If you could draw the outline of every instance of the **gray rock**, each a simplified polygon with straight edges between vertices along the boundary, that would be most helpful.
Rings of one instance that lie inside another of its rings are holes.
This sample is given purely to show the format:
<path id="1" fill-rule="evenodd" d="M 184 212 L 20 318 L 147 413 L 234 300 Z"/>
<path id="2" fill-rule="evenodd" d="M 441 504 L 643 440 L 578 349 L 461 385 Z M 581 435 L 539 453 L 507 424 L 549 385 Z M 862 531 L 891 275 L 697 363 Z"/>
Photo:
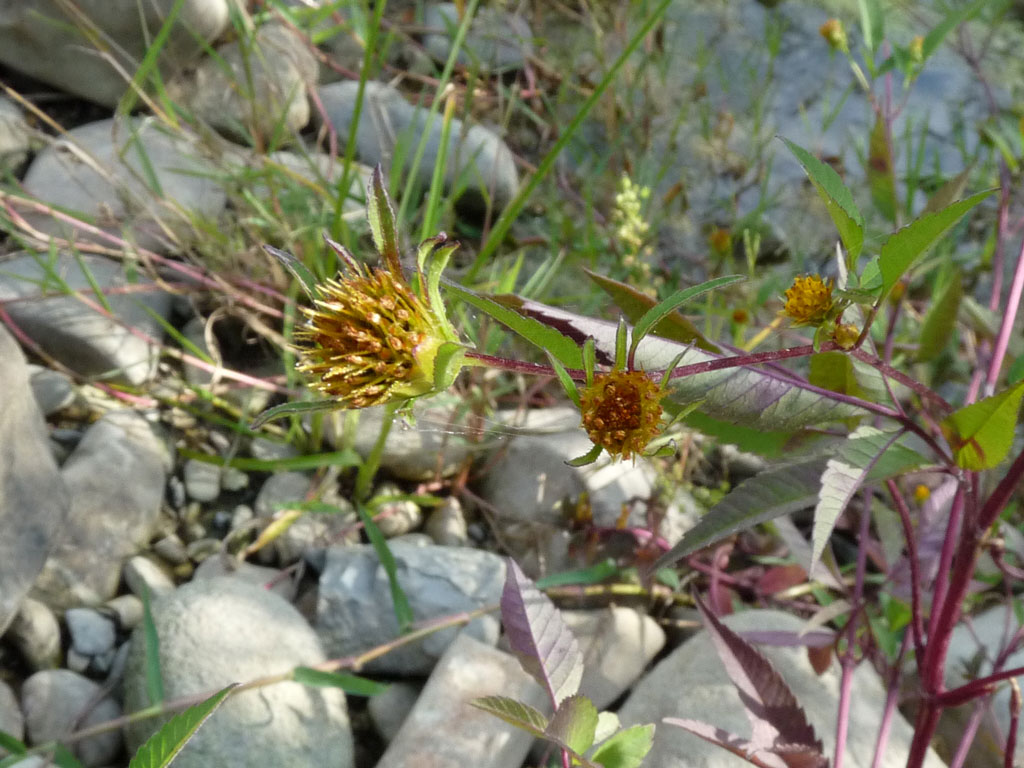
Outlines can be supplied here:
<path id="1" fill-rule="evenodd" d="M 143 417 L 132 411 L 113 411 L 107 413 L 90 427 L 62 469 L 62 476 L 71 496 L 71 509 L 58 546 L 47 562 L 35 589 L 50 606 L 66 608 L 85 603 L 100 603 L 116 594 L 124 560 L 148 543 L 156 529 L 166 481 L 165 448 Z"/>
<path id="2" fill-rule="evenodd" d="M 24 740 L 24 719 L 16 697 L 10 686 L 0 679 L 0 730 L 19 740 Z M 0 746 L 0 758 L 7 756 L 8 752 Z"/>
<path id="3" fill-rule="evenodd" d="M 660 722 L 664 716 L 699 720 L 745 737 L 750 735 L 750 726 L 736 691 L 727 676 L 707 634 L 702 632 L 675 649 L 640 680 L 618 713 L 623 726 L 657 722 L 654 744 L 643 765 L 653 768 L 743 768 L 748 762 L 683 730 Z M 839 680 L 838 663 L 818 677 L 811 666 L 805 649 L 759 646 L 794 693 L 824 745 L 826 756 L 833 755 Z M 854 674 L 846 765 L 856 768 L 870 767 L 886 695 L 885 686 L 870 665 L 861 663 Z M 733 631 L 770 630 L 799 632 L 805 622 L 791 615 L 775 611 L 753 610 L 725 617 L 724 621 Z M 896 712 L 887 748 L 881 764 L 884 768 L 903 768 L 913 733 L 910 725 Z M 933 752 L 925 760 L 926 768 L 942 768 L 943 764 Z"/>
<path id="4" fill-rule="evenodd" d="M 19 652 L 33 670 L 48 669 L 59 665 L 62 651 L 60 626 L 54 613 L 43 603 L 27 597 L 22 603 L 7 632 L 4 636 Z"/>
<path id="5" fill-rule="evenodd" d="M 292 605 L 267 591 L 231 577 L 191 582 L 153 602 L 153 617 L 160 640 L 160 656 L 166 697 L 173 698 L 321 662 L 327 660 L 316 636 Z M 273 768 L 283 765 L 327 765 L 352 768 L 353 749 L 345 698 L 339 689 L 306 687 L 291 681 L 232 696 L 189 742 L 176 759 L 176 768 L 203 768 L 216 765 Z M 126 708 L 133 711 L 147 704 L 144 639 L 139 629 L 131 641 L 124 682 Z M 129 749 L 133 752 L 161 723 L 146 721 L 130 724 L 125 730 Z"/>
<path id="6" fill-rule="evenodd" d="M 439 662 L 412 710 L 378 763 L 376 768 L 403 768 L 414 765 L 426 768 L 506 768 L 522 764 L 533 740 L 532 736 L 470 705 L 475 698 L 492 695 L 505 695 L 543 711 L 546 701 L 544 692 L 522 669 L 514 657 L 460 633 Z"/>
<path id="7" fill-rule="evenodd" d="M 194 562 L 199 563 L 221 551 L 223 547 L 223 542 L 219 539 L 211 537 L 202 537 L 190 542 L 186 547 L 186 551 L 190 560 Z"/>
<path id="8" fill-rule="evenodd" d="M 73 381 L 63 373 L 39 366 L 30 366 L 31 375 L 30 382 L 34 397 L 42 413 L 48 416 L 71 405 L 75 398 L 75 391 Z"/>
<path id="9" fill-rule="evenodd" d="M 146 51 L 148 42 L 156 36 L 174 4 L 171 0 L 156 0 L 140 5 L 132 0 L 83 0 L 74 6 L 94 25 L 103 44 L 102 54 L 91 44 L 88 28 L 67 11 L 68 7 L 55 0 L 43 0 L 32 3 L 9 2 L 0 7 L 0 62 L 58 88 L 113 108 L 128 89 L 127 78 L 136 71 Z M 230 4 L 224 0 L 184 0 L 164 48 L 165 74 L 195 58 L 202 50 L 202 41 L 213 41 L 228 25 Z"/>
<path id="10" fill-rule="evenodd" d="M 4 531 L 0 539 L 0 636 L 4 633 L 55 545 L 69 508 L 69 497 L 48 443 L 46 427 L 30 388 L 28 371 L 22 351 L 5 328 L 0 328 L 0 430 L 0 530 Z"/>
<path id="11" fill-rule="evenodd" d="M 182 214 L 216 219 L 224 208 L 227 196 L 217 180 L 218 170 L 183 132 L 173 134 L 152 118 L 139 117 L 121 120 L 114 118 L 78 126 L 57 139 L 34 159 L 23 182 L 27 193 L 45 203 L 73 211 L 107 232 L 126 238 L 143 247 L 160 252 L 177 251 L 193 229 Z M 43 213 L 30 213 L 25 216 L 34 227 L 56 237 L 94 241 L 100 238 L 72 224 Z M 135 299 L 146 294 L 134 294 Z"/>
<path id="12" fill-rule="evenodd" d="M 133 594 L 124 594 L 111 599 L 104 604 L 104 608 L 116 620 L 118 628 L 123 631 L 128 631 L 133 629 L 141 623 L 144 615 L 144 605 L 141 599 Z"/>
<path id="13" fill-rule="evenodd" d="M 263 460 L 272 460 L 290 458 L 299 455 L 298 449 L 290 443 L 281 442 L 262 437 L 254 437 L 250 446 L 250 452 L 252 457 Z"/>
<path id="14" fill-rule="evenodd" d="M 428 110 L 411 105 L 399 90 L 383 83 L 366 82 L 363 106 L 356 131 L 357 154 L 361 162 L 371 166 L 390 161 L 399 143 L 414 149 L 421 136 L 427 136 L 424 154 L 417 171 L 417 179 L 422 186 L 428 187 L 440 153 L 442 122 L 439 114 L 428 124 Z M 465 195 L 464 202 L 480 209 L 490 199 L 496 209 L 503 208 L 518 191 L 518 176 L 511 151 L 495 133 L 480 125 L 467 126 L 461 120 L 453 119 L 450 127 L 445 184 L 450 193 Z M 358 82 L 344 81 L 320 87 L 319 92 L 327 117 L 340 136 L 347 136 L 353 121 Z M 404 154 L 406 164 L 411 164 L 414 150 Z"/>
<path id="15" fill-rule="evenodd" d="M 407 499 L 395 499 L 390 501 L 385 501 L 374 507 L 374 519 L 384 536 L 388 538 L 394 538 L 412 532 L 422 524 L 423 518 L 423 512 L 415 502 Z M 401 496 L 407 493 L 395 483 L 386 482 L 380 484 L 375 490 L 375 497 Z"/>
<path id="16" fill-rule="evenodd" d="M 110 619 L 91 608 L 73 608 L 65 611 L 65 619 L 71 638 L 73 648 L 76 652 L 85 656 L 98 656 L 109 652 L 114 648 L 115 640 L 115 628 L 113 623 Z"/>
<path id="17" fill-rule="evenodd" d="M 250 479 L 247 473 L 234 467 L 229 466 L 222 468 L 221 475 L 221 486 L 225 491 L 236 492 L 243 490 L 249 486 Z"/>
<path id="18" fill-rule="evenodd" d="M 162 317 L 168 317 L 171 297 L 143 276 L 131 279 L 146 291 L 118 294 L 129 282 L 122 264 L 102 257 L 58 252 L 53 260 L 46 254 L 24 254 L 0 263 L 0 299 L 17 299 L 6 306 L 14 322 L 48 354 L 82 376 L 99 378 L 139 386 L 154 374 L 159 354 L 158 345 L 163 337 L 163 328 L 143 307 Z M 95 302 L 89 278 L 83 271 L 83 264 L 104 294 L 114 316 L 109 318 L 87 306 L 74 296 L 61 294 L 67 289 L 85 292 L 85 296 Z M 138 331 L 151 339 L 153 343 L 134 334 Z M 37 298 L 45 294 L 55 294 L 45 298 Z"/>
<path id="19" fill-rule="evenodd" d="M 588 696 L 599 710 L 605 709 L 636 681 L 653 658 L 664 646 L 666 638 L 664 630 L 651 617 L 632 608 L 614 606 L 602 611 L 562 611 L 563 617 L 577 639 L 584 657 L 584 671 L 579 693 Z"/>
<path id="20" fill-rule="evenodd" d="M 174 566 L 183 565 L 189 561 L 186 545 L 177 534 L 170 534 L 152 543 L 152 552 L 159 556 L 162 560 Z"/>
<path id="21" fill-rule="evenodd" d="M 319 513 L 307 512 L 300 517 L 275 540 L 272 547 L 280 566 L 291 565 L 311 551 L 320 548 L 358 542 L 359 521 L 355 511 L 350 503 L 342 499 L 331 500 L 338 512 L 333 513 Z"/>
<path id="22" fill-rule="evenodd" d="M 445 498 L 443 502 L 429 513 L 424 529 L 435 543 L 442 546 L 467 546 L 469 542 L 467 523 L 462 505 L 455 496 Z"/>
<path id="23" fill-rule="evenodd" d="M 221 487 L 221 468 L 216 465 L 194 459 L 186 460 L 183 469 L 183 479 L 186 491 L 193 500 L 203 502 L 209 502 L 214 500 L 220 495 Z"/>
<path id="24" fill-rule="evenodd" d="M 228 557 L 212 556 L 202 561 L 195 570 L 192 580 L 206 580 L 218 578 L 235 578 L 273 592 L 291 603 L 295 597 L 296 589 L 295 580 L 287 574 L 277 569 L 258 565 Z"/>
<path id="25" fill-rule="evenodd" d="M 398 733 L 402 725 L 413 708 L 422 691 L 422 686 L 414 683 L 398 681 L 390 684 L 385 691 L 369 698 L 367 702 L 368 712 L 375 728 L 384 741 L 390 743 Z"/>
<path id="26" fill-rule="evenodd" d="M 175 585 L 168 573 L 146 556 L 138 555 L 128 558 L 124 565 L 123 574 L 125 582 L 133 594 L 140 598 L 148 594 L 151 598 L 174 590 Z"/>
<path id="27" fill-rule="evenodd" d="M 304 501 L 306 496 L 310 489 L 310 477 L 304 473 L 296 472 L 279 472 L 268 477 L 261 487 L 254 504 L 256 515 L 262 517 L 268 517 L 276 513 L 284 504 Z"/>
<path id="28" fill-rule="evenodd" d="M 196 68 L 181 79 L 169 85 L 169 92 L 201 118 L 217 129 L 233 137 L 260 144 L 277 143 L 302 129 L 309 122 L 310 112 L 306 89 L 316 82 L 318 67 L 311 43 L 284 25 L 271 23 L 245 33 L 242 38 L 219 46 L 215 56 L 202 60 Z"/>
<path id="29" fill-rule="evenodd" d="M 371 545 L 332 548 L 327 551 L 326 566 L 320 577 L 316 627 L 331 657 L 356 654 L 399 637 L 399 631 L 386 574 Z M 498 602 L 505 578 L 505 562 L 496 555 L 478 550 L 432 546 L 419 547 L 392 540 L 389 545 L 396 561 L 398 577 L 417 622 L 478 608 Z M 397 674 L 423 674 L 428 673 L 459 631 L 457 627 L 434 632 L 418 643 L 403 646 L 367 664 L 367 670 Z M 492 644 L 498 639 L 498 621 L 489 615 L 475 619 L 464 629 L 476 639 Z"/>
<path id="30" fill-rule="evenodd" d="M 329 187 L 331 196 L 337 194 L 344 170 L 344 159 L 314 150 L 293 151 L 282 150 L 266 155 L 250 153 L 238 157 L 237 177 L 244 186 L 246 192 L 260 199 L 276 199 L 282 206 L 297 205 L 308 206 L 311 190 L 319 190 L 323 196 Z M 353 162 L 349 175 L 349 193 L 343 205 L 343 211 L 353 214 L 348 223 L 358 229 L 364 220 L 365 201 L 372 171 L 369 167 Z"/>
<path id="31" fill-rule="evenodd" d="M 0 96 L 0 170 L 13 171 L 19 167 L 27 158 L 32 147 L 33 130 L 26 120 L 20 108 L 12 101 L 5 96 Z"/>
<path id="32" fill-rule="evenodd" d="M 34 673 L 22 686 L 21 697 L 29 743 L 40 744 L 53 740 L 58 740 L 76 730 L 112 720 L 121 716 L 121 709 L 112 698 L 101 695 L 101 687 L 96 683 L 69 670 L 47 670 Z M 86 767 L 101 766 L 112 762 L 121 750 L 122 738 L 120 732 L 115 730 L 78 741 L 71 745 L 72 751 Z"/>
<path id="33" fill-rule="evenodd" d="M 457 64 L 468 67 L 477 66 L 486 71 L 495 73 L 523 68 L 528 57 L 533 54 L 532 31 L 523 16 L 495 7 L 480 7 L 474 17 L 457 57 Z M 449 56 L 453 39 L 460 23 L 456 5 L 452 3 L 437 3 L 426 7 L 424 11 L 424 26 L 433 31 L 423 36 L 423 45 L 431 56 L 439 62 L 445 62 Z"/>

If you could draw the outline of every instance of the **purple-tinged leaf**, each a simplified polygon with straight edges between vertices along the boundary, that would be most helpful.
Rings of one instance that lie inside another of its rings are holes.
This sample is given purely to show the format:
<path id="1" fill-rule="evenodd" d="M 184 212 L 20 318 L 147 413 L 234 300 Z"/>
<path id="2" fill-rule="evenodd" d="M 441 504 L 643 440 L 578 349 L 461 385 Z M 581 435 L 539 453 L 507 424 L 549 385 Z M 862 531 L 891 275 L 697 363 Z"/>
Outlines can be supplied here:
<path id="1" fill-rule="evenodd" d="M 567 746 L 570 750 L 578 754 L 584 754 L 594 743 L 598 721 L 598 712 L 591 700 L 579 694 L 567 697 L 561 702 L 546 729 L 547 736 L 558 744 Z"/>
<path id="2" fill-rule="evenodd" d="M 712 641 L 727 674 L 739 693 L 746 715 L 752 726 L 751 749 L 756 752 L 769 752 L 783 758 L 787 766 L 799 767 L 827 768 L 828 760 L 824 757 L 822 744 L 789 687 L 767 659 L 755 648 L 721 622 L 706 607 L 698 597 L 696 602 Z"/>
<path id="3" fill-rule="evenodd" d="M 573 759 L 573 764 L 586 768 L 599 768 L 596 764 L 586 759 L 582 754 L 593 741 L 598 715 L 590 701 L 584 697 L 571 697 L 566 699 L 550 721 L 541 712 L 526 704 L 505 696 L 490 696 L 474 699 L 470 704 L 511 724 L 568 752 Z M 584 749 L 577 748 L 585 743 Z"/>
<path id="4" fill-rule="evenodd" d="M 510 558 L 501 601 L 501 615 L 510 646 L 524 668 L 548 693 L 553 706 L 557 707 L 561 701 L 577 692 L 583 673 L 583 657 L 575 638 L 551 600 L 539 590 Z"/>
<path id="5" fill-rule="evenodd" d="M 505 696 L 495 695 L 475 699 L 469 703 L 475 707 L 491 714 L 518 728 L 527 732 L 538 738 L 546 738 L 545 731 L 548 724 L 548 718 L 541 712 L 529 705 Z"/>
<path id="6" fill-rule="evenodd" d="M 753 765 L 763 768 L 787 768 L 786 764 L 781 759 L 770 753 L 766 755 L 756 755 L 750 741 L 715 726 L 696 720 L 680 718 L 664 718 L 663 722 L 683 729 L 738 756 Z"/>
<path id="7" fill-rule="evenodd" d="M 807 647 L 814 648 L 831 647 L 836 642 L 836 634 L 832 630 L 824 629 L 814 629 L 801 633 L 782 630 L 763 630 L 745 631 L 739 634 L 746 641 L 754 644 L 781 647 Z"/>

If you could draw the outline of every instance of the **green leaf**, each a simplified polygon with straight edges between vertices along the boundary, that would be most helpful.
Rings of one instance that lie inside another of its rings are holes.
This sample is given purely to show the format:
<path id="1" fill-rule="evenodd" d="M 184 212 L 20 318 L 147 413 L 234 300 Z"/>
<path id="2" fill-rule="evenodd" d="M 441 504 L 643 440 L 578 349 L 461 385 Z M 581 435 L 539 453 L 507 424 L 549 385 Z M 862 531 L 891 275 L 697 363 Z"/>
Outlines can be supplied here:
<path id="1" fill-rule="evenodd" d="M 600 287 L 605 291 L 630 322 L 635 323 L 658 302 L 655 299 L 626 284 L 584 269 L 585 273 Z M 719 352 L 720 348 L 701 334 L 694 323 L 679 312 L 672 312 L 653 327 L 652 332 L 661 337 L 688 344 L 694 344 L 705 351 Z"/>
<path id="2" fill-rule="evenodd" d="M 145 659 L 146 683 L 147 694 L 150 705 L 160 704 L 164 700 L 165 694 L 163 686 L 159 649 L 159 638 L 152 615 L 149 589 L 144 587 L 142 596 L 143 608 L 143 624 Z"/>
<path id="3" fill-rule="evenodd" d="M 414 620 L 414 616 L 406 595 L 398 579 L 397 563 L 381 530 L 373 520 L 364 504 L 360 503 L 356 505 L 357 513 L 363 525 L 366 535 L 374 549 L 387 576 L 393 604 L 393 608 L 400 631 L 403 635 L 410 630 Z"/>
<path id="4" fill-rule="evenodd" d="M 445 392 L 451 387 L 464 364 L 465 356 L 465 350 L 462 345 L 449 341 L 439 346 L 434 359 L 434 392 Z"/>
<path id="5" fill-rule="evenodd" d="M 975 2 L 959 8 L 954 7 L 943 18 L 924 38 L 922 45 L 922 60 L 926 61 L 934 52 L 949 33 L 963 22 L 972 18 L 987 5 L 991 4 L 991 0 L 975 0 Z"/>
<path id="6" fill-rule="evenodd" d="M 83 764 L 67 747 L 62 744 L 57 744 L 52 757 L 53 763 L 60 768 L 86 768 Z"/>
<path id="7" fill-rule="evenodd" d="M 934 360 L 947 345 L 952 336 L 963 293 L 962 277 L 959 270 L 954 270 L 940 296 L 932 303 L 923 322 L 917 356 L 918 360 L 924 362 Z"/>
<path id="8" fill-rule="evenodd" d="M 545 731 L 549 720 L 539 711 L 531 706 L 506 696 L 489 696 L 475 699 L 470 702 L 472 706 L 487 712 L 539 738 L 546 738 Z"/>
<path id="9" fill-rule="evenodd" d="M 640 342 L 654 327 L 688 301 L 709 291 L 745 280 L 744 276 L 735 275 L 716 278 L 698 285 L 677 291 L 646 312 L 636 323 L 633 329 L 629 355 L 631 360 Z"/>
<path id="10" fill-rule="evenodd" d="M 736 445 L 740 450 L 755 453 L 770 458 L 780 457 L 787 443 L 793 438 L 794 433 L 790 431 L 758 429 L 713 418 L 699 411 L 686 415 L 684 423 L 706 435 L 717 438 L 722 442 Z"/>
<path id="11" fill-rule="evenodd" d="M 268 409 L 259 414 L 249 426 L 250 430 L 257 430 L 268 422 L 291 415 L 299 415 L 324 411 L 337 410 L 342 407 L 338 402 L 331 400 L 316 400 L 314 401 L 289 402 Z"/>
<path id="12" fill-rule="evenodd" d="M 593 745 L 598 721 L 598 712 L 592 701 L 585 696 L 577 694 L 566 698 L 561 702 L 546 729 L 547 736 L 556 743 L 565 745 L 572 751 L 579 754 L 586 752 Z"/>
<path id="13" fill-rule="evenodd" d="M 966 188 L 970 175 L 973 170 L 974 164 L 972 163 L 958 175 L 948 180 L 930 197 L 922 211 L 922 214 L 935 212 L 944 209 L 961 197 Z"/>
<path id="14" fill-rule="evenodd" d="M 883 377 L 875 368 L 859 361 L 842 352 L 832 351 L 811 356 L 809 368 L 809 381 L 818 386 L 837 392 L 875 401 L 883 399 L 887 394 Z"/>
<path id="15" fill-rule="evenodd" d="M 1011 388 L 954 412 L 942 422 L 941 427 L 954 453 L 954 458 L 958 466 L 973 471 L 995 468 L 1007 455 L 1012 445 L 1021 400 L 1024 395 L 1024 382 L 1019 382 Z"/>
<path id="16" fill-rule="evenodd" d="M 200 727 L 224 701 L 237 684 L 232 684 L 204 701 L 174 716 L 155 734 L 142 745 L 129 763 L 129 768 L 163 768 L 169 765 Z"/>
<path id="17" fill-rule="evenodd" d="M 869 52 L 873 54 L 881 44 L 884 37 L 884 15 L 879 0 L 859 0 L 861 19 L 861 26 L 864 43 Z"/>
<path id="18" fill-rule="evenodd" d="M 396 276 L 402 275 L 397 228 L 394 211 L 389 196 L 384 186 L 381 168 L 379 163 L 375 168 L 371 177 L 371 187 L 367 196 L 367 215 L 373 241 L 386 269 Z"/>
<path id="19" fill-rule="evenodd" d="M 231 467 L 244 471 L 270 472 L 291 471 L 305 471 L 319 469 L 326 466 L 332 466 L 342 468 L 358 466 L 363 463 L 359 453 L 351 449 L 275 459 L 260 459 L 241 457 L 226 458 L 184 448 L 178 451 L 181 458 L 192 459 L 219 466 Z"/>
<path id="20" fill-rule="evenodd" d="M 835 224 L 847 252 L 848 263 L 855 264 L 863 246 L 863 218 L 854 201 L 852 194 L 842 181 L 838 173 L 830 166 L 822 162 L 805 150 L 787 139 L 782 139 L 800 162 L 816 190 L 824 202 L 830 216 Z"/>
<path id="21" fill-rule="evenodd" d="M 264 244 L 263 249 L 270 255 L 276 258 L 294 277 L 302 290 L 309 299 L 315 299 L 318 295 L 318 281 L 311 271 L 295 256 L 277 248 Z"/>
<path id="22" fill-rule="evenodd" d="M 638 768 L 652 747 L 655 729 L 653 724 L 633 726 L 617 733 L 602 744 L 592 753 L 591 760 L 605 768 Z"/>
<path id="23" fill-rule="evenodd" d="M 879 256 L 879 267 L 883 281 L 881 295 L 879 301 L 883 300 L 912 264 L 930 248 L 970 210 L 991 194 L 993 190 L 988 190 L 957 202 L 937 212 L 923 215 L 910 224 L 891 235 L 882 247 Z"/>
<path id="24" fill-rule="evenodd" d="M 610 558 L 593 565 L 583 568 L 559 572 L 541 578 L 536 581 L 537 588 L 543 590 L 553 587 L 572 585 L 586 585 L 597 584 L 619 573 L 621 568 Z"/>
<path id="25" fill-rule="evenodd" d="M 586 454 L 580 456 L 567 461 L 566 462 L 567 466 L 578 467 L 588 465 L 595 462 L 600 456 L 603 449 L 600 445 L 594 444 Z"/>
<path id="26" fill-rule="evenodd" d="M 887 135 L 886 122 L 882 115 L 878 114 L 870 136 L 867 163 L 867 177 L 873 201 L 880 213 L 891 222 L 896 223 L 897 203 L 891 149 Z"/>
<path id="27" fill-rule="evenodd" d="M 571 377 L 563 365 L 552 355 L 548 353 L 548 358 L 565 393 L 574 404 L 578 410 L 581 406 L 581 401 L 579 392 L 576 383 Z"/>
<path id="28" fill-rule="evenodd" d="M 24 743 L 5 731 L 0 730 L 0 748 L 15 755 L 21 755 L 26 753 L 28 748 Z"/>
<path id="29" fill-rule="evenodd" d="M 293 679 L 297 682 L 310 687 L 324 687 L 339 688 L 348 694 L 367 697 L 377 695 L 387 690 L 389 686 L 369 679 L 348 673 L 328 672 L 318 670 L 307 667 L 296 667 L 293 671 Z"/>
<path id="30" fill-rule="evenodd" d="M 554 328 L 509 308 L 505 304 L 515 305 L 519 300 L 516 296 L 489 297 L 476 293 L 445 279 L 444 284 L 446 288 L 460 298 L 493 318 L 538 347 L 549 352 L 565 366 L 577 370 L 583 368 L 583 357 L 578 345 Z"/>

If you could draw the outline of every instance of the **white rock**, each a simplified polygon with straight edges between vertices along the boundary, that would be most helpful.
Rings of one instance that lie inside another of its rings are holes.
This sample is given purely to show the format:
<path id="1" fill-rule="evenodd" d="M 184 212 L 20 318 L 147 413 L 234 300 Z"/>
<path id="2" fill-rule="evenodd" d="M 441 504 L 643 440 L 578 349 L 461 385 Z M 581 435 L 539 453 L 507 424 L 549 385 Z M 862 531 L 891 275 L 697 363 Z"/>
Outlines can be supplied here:
<path id="1" fill-rule="evenodd" d="M 7 632 L 4 636 L 22 655 L 33 670 L 48 669 L 59 665 L 62 650 L 60 626 L 55 615 L 44 603 L 27 597 L 22 603 Z"/>
<path id="2" fill-rule="evenodd" d="M 130 558 L 126 561 L 123 570 L 124 579 L 132 593 L 140 598 L 147 593 L 151 598 L 174 590 L 175 586 L 170 576 L 159 566 L 146 556 L 138 555 Z"/>
<path id="3" fill-rule="evenodd" d="M 39 366 L 30 366 L 31 374 L 30 384 L 38 405 L 43 414 L 48 416 L 69 406 L 75 399 L 74 383 L 67 375 L 61 372 Z"/>
<path id="4" fill-rule="evenodd" d="M 32 146 L 33 131 L 18 106 L 5 96 L 0 95 L 0 170 L 13 170 L 22 164 L 27 157 Z"/>
<path id="5" fill-rule="evenodd" d="M 126 631 L 133 629 L 142 622 L 144 611 L 143 601 L 133 594 L 124 594 L 111 599 L 105 603 L 105 608 L 115 617 L 119 629 Z"/>

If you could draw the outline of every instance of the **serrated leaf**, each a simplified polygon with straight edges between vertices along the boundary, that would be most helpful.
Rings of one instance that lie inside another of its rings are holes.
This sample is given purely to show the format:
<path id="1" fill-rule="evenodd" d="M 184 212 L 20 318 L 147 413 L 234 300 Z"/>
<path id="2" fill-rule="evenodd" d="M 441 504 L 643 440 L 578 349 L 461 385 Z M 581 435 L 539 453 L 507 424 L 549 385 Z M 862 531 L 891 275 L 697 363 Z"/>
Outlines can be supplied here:
<path id="1" fill-rule="evenodd" d="M 621 728 L 620 719 L 616 713 L 608 711 L 601 711 L 598 716 L 598 722 L 595 734 L 595 743 L 599 744 L 607 739 L 611 738 Z"/>
<path id="2" fill-rule="evenodd" d="M 1012 445 L 1021 400 L 1024 395 L 1024 382 L 1019 382 L 1009 389 L 965 407 L 953 413 L 942 422 L 941 427 L 954 453 L 954 458 L 958 466 L 974 471 L 994 468 L 1005 459 Z"/>
<path id="3" fill-rule="evenodd" d="M 922 210 L 922 214 L 935 212 L 944 209 L 961 197 L 966 188 L 970 175 L 973 170 L 974 164 L 972 163 L 964 170 L 954 177 L 948 180 L 931 196 Z"/>
<path id="4" fill-rule="evenodd" d="M 576 693 L 582 678 L 583 658 L 576 639 L 552 601 L 536 587 L 513 560 L 509 559 L 505 583 L 501 600 L 501 615 L 511 650 L 516 654 L 525 670 L 546 690 L 553 705 L 557 706 L 563 699 Z"/>
<path id="5" fill-rule="evenodd" d="M 879 256 L 879 267 L 882 278 L 881 300 L 885 298 L 894 285 L 900 280 L 908 269 L 969 211 L 992 193 L 991 189 L 954 203 L 938 212 L 925 214 L 890 236 L 881 249 Z"/>
<path id="6" fill-rule="evenodd" d="M 224 701 L 237 684 L 232 684 L 200 703 L 174 716 L 141 746 L 129 764 L 129 768 L 163 768 L 169 764 L 194 735 L 198 729 Z"/>
<path id="7" fill-rule="evenodd" d="M 250 430 L 254 431 L 271 421 L 291 415 L 301 415 L 325 411 L 337 410 L 342 406 L 333 400 L 317 400 L 313 401 L 289 402 L 268 409 L 259 414 L 249 426 Z"/>
<path id="8" fill-rule="evenodd" d="M 656 299 L 626 284 L 584 268 L 585 273 L 608 295 L 629 321 L 635 323 L 657 303 Z M 688 344 L 693 344 L 706 351 L 716 353 L 720 351 L 719 347 L 700 333 L 695 324 L 679 312 L 672 312 L 653 327 L 652 332 L 660 337 Z"/>
<path id="9" fill-rule="evenodd" d="M 384 184 L 381 167 L 378 163 L 371 176 L 371 183 L 367 196 L 367 216 L 373 241 L 385 268 L 397 277 L 402 275 L 397 229 L 394 210 Z"/>
<path id="10" fill-rule="evenodd" d="M 496 695 L 474 699 L 470 705 L 489 713 L 522 730 L 526 731 L 539 738 L 546 738 L 545 730 L 549 719 L 539 711 L 531 706 L 508 697 Z"/>
<path id="11" fill-rule="evenodd" d="M 579 754 L 586 752 L 594 743 L 598 721 L 598 711 L 588 697 L 576 694 L 568 697 L 561 702 L 548 724 L 546 734 L 552 740 Z"/>
<path id="12" fill-rule="evenodd" d="M 655 728 L 653 724 L 633 726 L 617 733 L 597 747 L 591 756 L 591 761 L 606 768 L 637 768 L 649 752 L 653 744 Z"/>
<path id="13" fill-rule="evenodd" d="M 311 271 L 296 257 L 289 253 L 271 246 L 264 244 L 263 249 L 270 255 L 277 259 L 294 277 L 302 290 L 309 299 L 314 299 L 318 294 L 318 281 Z"/>
<path id="14" fill-rule="evenodd" d="M 740 757 L 749 763 L 748 758 L 754 751 L 749 740 L 712 724 L 687 718 L 663 718 L 662 722 L 682 729 Z M 760 763 L 765 768 L 786 768 L 785 764 L 773 756 L 769 756 L 768 762 Z"/>
<path id="15" fill-rule="evenodd" d="M 952 335 L 963 294 L 963 283 L 959 270 L 955 270 L 939 297 L 933 303 L 926 314 L 922 327 L 920 340 L 917 352 L 917 360 L 924 362 L 934 360 L 947 345 Z"/>
<path id="16" fill-rule="evenodd" d="M 830 216 L 835 224 L 848 255 L 849 264 L 855 264 L 863 246 L 863 218 L 855 203 L 851 192 L 843 183 L 839 175 L 832 167 L 821 161 L 799 146 L 784 138 L 782 139 L 804 168 L 812 184 L 824 202 Z"/>
<path id="17" fill-rule="evenodd" d="M 348 673 L 328 672 L 305 667 L 296 667 L 293 671 L 293 680 L 306 686 L 338 688 L 351 695 L 368 697 L 380 694 L 387 690 L 389 686 L 369 679 Z"/>
<path id="18" fill-rule="evenodd" d="M 895 224 L 896 218 L 897 204 L 892 154 L 887 135 L 886 121 L 880 112 L 876 117 L 875 123 L 870 135 L 867 162 L 867 177 L 873 202 L 881 214 Z"/>

